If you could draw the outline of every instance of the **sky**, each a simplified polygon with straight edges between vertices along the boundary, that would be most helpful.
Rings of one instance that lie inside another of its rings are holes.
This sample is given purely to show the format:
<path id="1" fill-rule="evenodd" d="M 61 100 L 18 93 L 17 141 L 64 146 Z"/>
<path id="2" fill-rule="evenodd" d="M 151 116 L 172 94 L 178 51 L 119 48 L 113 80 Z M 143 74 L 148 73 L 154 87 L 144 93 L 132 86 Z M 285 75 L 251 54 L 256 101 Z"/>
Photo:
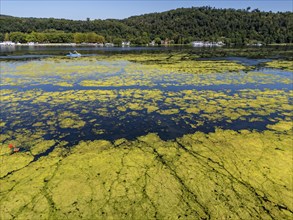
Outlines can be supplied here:
<path id="1" fill-rule="evenodd" d="M 139 15 L 154 12 L 160 12 L 178 8 L 209 6 L 219 8 L 226 8 L 245 9 L 250 6 L 253 10 L 257 8 L 262 11 L 271 11 L 275 12 L 280 11 L 288 11 L 293 12 L 293 0 L 204 0 L 206 1 L 198 0 L 120 0 L 110 0 L 106 1 L 102 0 L 74 0 L 76 1 L 68 0 L 35 0 L 31 1 L 23 0 L 0 0 L 0 14 L 22 17 L 40 17 L 47 18 L 51 17 L 56 18 L 61 18 L 77 20 L 86 20 L 87 18 L 94 19 L 106 19 L 110 18 L 121 19 L 136 15 Z"/>

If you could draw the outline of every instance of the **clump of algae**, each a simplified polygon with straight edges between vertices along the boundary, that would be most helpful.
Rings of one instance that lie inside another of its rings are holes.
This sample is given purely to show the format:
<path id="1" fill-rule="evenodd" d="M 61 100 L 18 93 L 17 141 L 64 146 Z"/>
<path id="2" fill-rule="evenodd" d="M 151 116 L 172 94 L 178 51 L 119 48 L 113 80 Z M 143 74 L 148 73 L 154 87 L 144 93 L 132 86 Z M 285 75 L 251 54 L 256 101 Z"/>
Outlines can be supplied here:
<path id="1" fill-rule="evenodd" d="M 293 71 L 293 68 L 292 61 L 282 60 L 274 60 L 269 62 L 268 63 L 267 61 L 266 66 L 273 68 L 275 68 L 284 69 L 289 71 Z"/>
<path id="2" fill-rule="evenodd" d="M 31 155 L 36 155 L 44 152 L 51 147 L 55 145 L 56 142 L 53 140 L 46 140 L 42 141 L 31 147 L 30 152 L 33 154 Z"/>
<path id="3" fill-rule="evenodd" d="M 283 131 L 292 130 L 293 126 L 293 122 L 291 121 L 279 121 L 278 123 L 271 125 L 267 125 L 267 128 L 278 131 Z"/>
<path id="4" fill-rule="evenodd" d="M 160 110 L 159 113 L 163 115 L 169 115 L 178 114 L 179 113 L 179 109 L 166 109 L 164 110 Z"/>
<path id="5" fill-rule="evenodd" d="M 64 111 L 60 113 L 58 117 L 59 119 L 59 126 L 62 128 L 79 128 L 77 129 L 84 127 L 84 125 L 87 123 L 82 120 L 81 119 L 76 113 L 73 113 L 69 111 Z"/>
<path id="6" fill-rule="evenodd" d="M 0 178 L 1 178 L 5 176 L 12 171 L 21 169 L 25 167 L 33 160 L 33 156 L 28 153 L 15 153 L 11 155 L 9 154 L 10 152 L 9 151 L 5 151 L 1 149 L 1 161 Z M 6 147 L 8 147 L 2 145 L 1 148 Z M 3 155 L 2 153 L 3 151 Z"/>
<path id="7" fill-rule="evenodd" d="M 73 87 L 73 84 L 68 82 L 58 82 L 55 84 L 54 85 L 58 86 L 69 87 Z"/>
<path id="8" fill-rule="evenodd" d="M 102 56 L 90 58 L 85 57 L 75 61 L 57 58 L 46 59 L 39 61 L 31 61 L 27 63 L 18 63 L 12 66 L 7 62 L 3 62 L 3 67 L 1 85 L 18 86 L 36 85 L 41 86 L 46 84 L 63 87 L 71 87 L 79 85 L 86 87 L 112 87 L 114 88 L 126 86 L 160 86 L 164 87 L 169 86 L 196 85 L 200 86 L 204 85 L 237 84 L 257 83 L 260 84 L 270 84 L 281 83 L 288 84 L 292 83 L 292 79 L 275 74 L 267 74 L 256 72 L 243 73 L 252 68 L 235 62 L 219 60 L 217 61 L 211 61 L 195 60 L 185 54 L 177 54 L 157 54 L 151 55 L 147 54 L 133 55 L 124 55 Z"/>
<path id="9" fill-rule="evenodd" d="M 4 210 L 1 214 L 2 219 L 19 218 L 33 218 L 37 219 L 50 218 L 86 218 L 90 219 L 101 218 L 199 218 L 280 218 L 289 220 L 292 215 L 292 183 L 289 177 L 293 176 L 286 164 L 290 163 L 291 125 L 278 119 L 271 119 L 278 123 L 267 127 L 284 133 L 278 134 L 272 131 L 260 133 L 247 131 L 236 132 L 219 130 L 210 134 L 197 133 L 185 136 L 175 141 L 163 142 L 156 134 L 150 134 L 135 141 L 118 140 L 114 145 L 106 141 L 83 142 L 74 148 L 67 158 L 62 158 L 63 152 L 59 147 L 47 157 L 43 157 L 32 164 L 32 155 L 25 153 L 3 156 L 3 176 L 9 175 L 1 180 L 3 199 L 0 203 Z M 150 113 L 177 115 L 180 109 L 191 115 L 201 113 L 202 118 L 210 120 L 220 120 L 224 118 L 236 120 L 244 116 L 257 115 L 268 116 L 275 112 L 290 116 L 289 93 L 281 90 L 244 90 L 234 95 L 227 94 L 223 92 L 186 90 L 172 93 L 164 93 L 153 90 L 146 91 L 136 90 L 110 91 L 94 90 L 82 91 L 48 92 L 37 91 L 17 92 L 6 89 L 1 95 L 1 100 L 5 103 L 13 103 L 15 110 L 18 102 L 27 101 L 40 105 L 46 103 L 55 106 L 71 103 L 74 109 L 86 103 L 97 101 L 101 107 L 95 111 L 99 115 L 110 116 L 107 106 L 111 105 L 123 112 L 127 110 L 138 111 L 145 109 Z M 142 68 L 154 74 L 158 68 L 168 74 L 174 72 L 187 72 L 198 73 L 206 68 L 206 73 L 218 71 L 221 64 L 186 62 L 181 68 L 173 61 L 150 62 L 141 57 L 136 61 L 133 56 L 133 61 L 143 63 L 137 67 L 127 66 L 126 70 L 133 71 Z M 56 121 L 50 121 L 50 125 L 58 124 L 64 128 L 80 128 L 84 126 L 84 122 L 76 113 L 64 112 L 56 116 Z M 48 149 L 54 143 L 49 141 L 31 144 L 31 152 L 35 155 Z M 67 73 L 77 70 L 79 66 L 61 71 L 63 79 L 73 79 Z M 164 96 L 168 97 L 164 103 L 168 110 L 160 110 L 159 104 Z M 120 85 L 133 85 L 138 82 L 121 79 Z M 252 76 L 256 76 L 256 72 L 246 76 L 247 82 L 254 82 Z M 1 135 L 1 140 L 7 140 L 12 133 Z M 95 70 L 82 68 L 81 75 Z M 27 132 L 21 132 L 16 135 L 19 141 Z M 44 125 L 38 121 L 34 126 L 39 127 Z M 103 129 L 94 131 L 100 135 Z M 111 85 L 108 80 L 102 85 Z M 283 161 L 278 165 L 274 160 Z M 266 77 L 259 73 L 257 77 Z M 192 83 L 200 78 L 193 78 Z M 101 81 L 95 80 L 97 86 Z M 44 75 L 51 74 L 47 72 L 43 71 Z M 20 69 L 25 75 L 29 74 Z M 15 120 L 18 124 L 22 121 Z M 226 67 L 223 71 L 229 71 Z"/>
<path id="10" fill-rule="evenodd" d="M 221 218 L 242 219 L 268 219 L 272 218 L 291 219 L 293 207 L 292 194 L 292 169 L 289 165 L 292 161 L 291 131 L 278 132 L 270 131 L 258 132 L 245 130 L 238 132 L 227 130 L 217 130 L 213 133 L 206 134 L 198 132 L 184 136 L 173 141 L 163 141 L 155 134 L 149 134 L 131 142 L 124 139 L 116 140 L 114 145 L 106 140 L 86 141 L 81 142 L 70 150 L 65 158 L 59 146 L 47 156 L 30 163 L 0 179 L 1 189 L 1 219 L 23 218 L 40 219 L 62 219 L 66 218 L 75 219 L 149 219 L 156 218 L 217 219 Z M 1 163 L 3 167 L 13 164 L 10 160 L 16 161 L 28 156 L 19 153 L 11 156 L 1 156 L 1 162 L 4 158 L 7 163 Z"/>
<path id="11" fill-rule="evenodd" d="M 155 54 L 149 55 L 151 54 L 122 55 L 124 56 L 118 55 L 108 57 L 108 59 L 115 60 L 128 60 L 128 61 L 140 63 L 147 66 L 147 68 L 158 69 L 158 68 L 162 70 L 166 71 L 170 73 L 172 72 L 176 73 L 177 72 L 192 73 L 196 74 L 201 73 L 214 73 L 244 70 L 249 68 L 235 62 L 225 61 L 197 61 L 183 53 L 181 54 Z"/>

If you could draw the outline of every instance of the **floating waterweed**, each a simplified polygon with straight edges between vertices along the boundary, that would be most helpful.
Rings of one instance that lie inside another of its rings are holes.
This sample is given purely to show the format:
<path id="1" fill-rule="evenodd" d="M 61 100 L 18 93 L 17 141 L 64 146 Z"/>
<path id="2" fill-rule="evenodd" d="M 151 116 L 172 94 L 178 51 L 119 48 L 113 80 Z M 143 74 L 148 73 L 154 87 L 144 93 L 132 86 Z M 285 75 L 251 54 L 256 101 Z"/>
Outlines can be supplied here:
<path id="1" fill-rule="evenodd" d="M 81 142 L 70 151 L 66 157 L 62 157 L 62 148 L 57 148 L 49 155 L 32 163 L 32 157 L 22 153 L 11 156 L 2 156 L 2 160 L 9 162 L 9 158 L 14 158 L 18 163 L 9 163 L 12 173 L 0 180 L 2 198 L 0 202 L 2 209 L 1 218 L 10 218 L 12 210 L 18 213 L 18 218 L 27 216 L 39 218 L 45 215 L 59 219 L 65 217 L 74 218 L 82 213 L 84 218 L 97 218 L 101 216 L 120 218 L 126 215 L 134 218 L 151 217 L 155 215 L 176 218 L 180 216 L 204 218 L 204 217 L 219 218 L 225 216 L 235 218 L 247 216 L 256 218 L 260 215 L 264 218 L 268 217 L 288 219 L 292 216 L 292 183 L 290 163 L 292 150 L 290 142 L 292 133 L 288 131 L 280 134 L 270 131 L 260 133 L 244 130 L 239 133 L 229 130 L 216 130 L 216 132 L 207 134 L 199 132 L 185 136 L 174 141 L 162 141 L 155 133 L 140 137 L 134 141 L 128 141 L 124 139 L 117 140 L 114 145 L 107 141 L 101 140 Z M 136 201 L 144 200 L 144 207 Z M 25 205 L 28 201 L 33 202 L 33 206 Z M 245 203 L 245 206 L 234 206 L 239 203 Z"/>
<path id="2" fill-rule="evenodd" d="M 291 121 L 281 121 L 277 123 L 272 125 L 267 125 L 267 128 L 278 131 L 283 131 L 292 130 L 293 126 L 293 122 Z"/>
<path id="3" fill-rule="evenodd" d="M 289 61 L 283 60 L 274 60 L 269 62 L 268 63 L 267 61 L 266 66 L 273 68 L 276 68 L 288 70 L 289 71 L 293 71 L 293 63 L 292 59 L 291 61 L 287 60 Z"/>
<path id="4" fill-rule="evenodd" d="M 292 151 L 292 92 L 288 86 L 293 80 L 286 75 L 255 71 L 251 72 L 249 67 L 229 61 L 195 61 L 179 54 L 163 55 L 120 55 L 105 57 L 82 58 L 78 60 L 58 59 L 49 59 L 18 64 L 14 69 L 4 63 L 2 84 L 12 89 L 1 89 L 1 122 L 3 133 L 0 134 L 1 146 L 1 163 L 1 219 L 85 218 L 89 219 L 104 218 L 120 219 L 125 218 L 141 219 L 146 218 L 196 218 L 200 219 L 215 218 L 249 219 L 254 218 L 273 218 L 290 219 L 292 215 L 292 170 L 290 166 Z M 13 143 L 27 151 L 7 156 L 7 143 Z"/>

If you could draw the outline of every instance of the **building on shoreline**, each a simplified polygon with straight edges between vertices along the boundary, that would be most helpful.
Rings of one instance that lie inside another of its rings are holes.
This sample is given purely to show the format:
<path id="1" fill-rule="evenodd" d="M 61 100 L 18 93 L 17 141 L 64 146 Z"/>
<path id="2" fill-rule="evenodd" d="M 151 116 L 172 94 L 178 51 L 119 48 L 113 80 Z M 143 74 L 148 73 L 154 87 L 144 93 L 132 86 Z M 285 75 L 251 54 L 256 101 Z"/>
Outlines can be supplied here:
<path id="1" fill-rule="evenodd" d="M 130 41 L 125 42 L 127 41 L 123 42 L 122 43 L 122 47 L 129 47 L 130 45 Z"/>
<path id="2" fill-rule="evenodd" d="M 114 47 L 114 44 L 112 43 L 105 43 L 105 45 L 104 43 L 105 47 Z"/>
<path id="3" fill-rule="evenodd" d="M 17 44 L 11 41 L 2 41 L 4 42 L 0 42 L 0 46 L 14 46 Z"/>
<path id="4" fill-rule="evenodd" d="M 223 46 L 225 45 L 222 41 L 216 42 L 200 41 L 193 41 L 195 42 L 191 42 L 191 45 L 194 47 L 208 47 L 219 46 Z"/>

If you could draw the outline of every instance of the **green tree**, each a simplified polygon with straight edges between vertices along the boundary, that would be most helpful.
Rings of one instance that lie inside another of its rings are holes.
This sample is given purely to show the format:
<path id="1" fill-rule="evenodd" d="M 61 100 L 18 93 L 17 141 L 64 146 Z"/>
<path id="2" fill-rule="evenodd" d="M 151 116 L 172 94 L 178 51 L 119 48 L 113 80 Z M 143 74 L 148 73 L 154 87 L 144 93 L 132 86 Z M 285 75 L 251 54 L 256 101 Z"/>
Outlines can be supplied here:
<path id="1" fill-rule="evenodd" d="M 4 41 L 9 41 L 9 35 L 10 34 L 6 33 L 5 32 Z"/>
<path id="2" fill-rule="evenodd" d="M 67 43 L 72 43 L 74 41 L 73 34 L 71 33 L 64 33 L 64 38 L 63 39 L 64 41 L 62 42 Z"/>
<path id="3" fill-rule="evenodd" d="M 97 43 L 104 43 L 105 42 L 105 38 L 103 36 L 99 35 L 97 35 L 95 41 Z"/>
<path id="4" fill-rule="evenodd" d="M 114 38 L 113 43 L 118 46 L 121 46 L 122 42 L 122 39 L 120 38 Z"/>
<path id="5" fill-rule="evenodd" d="M 4 41 L 4 34 L 2 33 L 0 33 L 0 42 Z"/>
<path id="6" fill-rule="evenodd" d="M 19 32 L 13 32 L 9 34 L 9 36 L 10 40 L 14 42 L 25 43 L 26 41 L 26 34 Z"/>
<path id="7" fill-rule="evenodd" d="M 26 35 L 25 41 L 28 42 L 37 42 L 37 33 L 35 32 L 31 32 L 31 33 Z"/>
<path id="8" fill-rule="evenodd" d="M 40 43 L 44 43 L 45 42 L 47 38 L 46 39 L 46 34 L 44 33 L 37 33 L 36 36 L 36 41 Z"/>
<path id="9" fill-rule="evenodd" d="M 160 45 L 161 43 L 161 39 L 158 37 L 157 36 L 154 40 L 156 44 Z"/>
<path id="10" fill-rule="evenodd" d="M 46 37 L 46 41 L 50 43 L 58 43 L 59 42 L 59 38 L 57 33 L 51 32 L 50 33 L 46 33 L 45 35 Z"/>
<path id="11" fill-rule="evenodd" d="M 15 32 L 30 33 L 34 31 L 38 33 L 56 33 L 56 35 L 50 35 L 51 40 L 59 42 L 66 42 L 70 39 L 70 35 L 64 35 L 64 33 L 93 33 L 105 37 L 108 42 L 113 42 L 113 39 L 118 38 L 134 41 L 141 43 L 148 42 L 156 38 L 173 40 L 177 43 L 186 43 L 191 40 L 216 40 L 220 37 L 223 37 L 232 43 L 242 44 L 254 40 L 261 42 L 273 42 L 288 43 L 293 42 L 292 34 L 293 26 L 293 16 L 292 12 L 262 12 L 259 10 L 252 10 L 248 7 L 246 10 L 224 9 L 217 9 L 209 7 L 181 8 L 165 12 L 148 14 L 136 16 L 121 20 L 110 19 L 104 20 L 89 20 L 77 21 L 61 19 L 45 18 L 21 18 L 6 16 L 1 16 L 0 23 L 0 32 L 4 35 L 4 39 L 9 40 L 9 34 L 5 34 Z M 80 43 L 89 41 L 93 42 L 93 37 L 86 37 L 78 35 L 72 40 Z M 36 40 L 41 42 L 42 38 Z M 64 32 L 61 35 L 60 31 Z"/>
<path id="12" fill-rule="evenodd" d="M 87 33 L 86 36 L 86 42 L 91 43 L 95 43 L 96 42 L 97 34 L 93 32 L 89 32 L 91 33 Z"/>
<path id="13" fill-rule="evenodd" d="M 81 43 L 86 42 L 86 35 L 82 33 L 75 33 L 73 37 L 74 37 L 74 42 L 77 43 Z"/>

